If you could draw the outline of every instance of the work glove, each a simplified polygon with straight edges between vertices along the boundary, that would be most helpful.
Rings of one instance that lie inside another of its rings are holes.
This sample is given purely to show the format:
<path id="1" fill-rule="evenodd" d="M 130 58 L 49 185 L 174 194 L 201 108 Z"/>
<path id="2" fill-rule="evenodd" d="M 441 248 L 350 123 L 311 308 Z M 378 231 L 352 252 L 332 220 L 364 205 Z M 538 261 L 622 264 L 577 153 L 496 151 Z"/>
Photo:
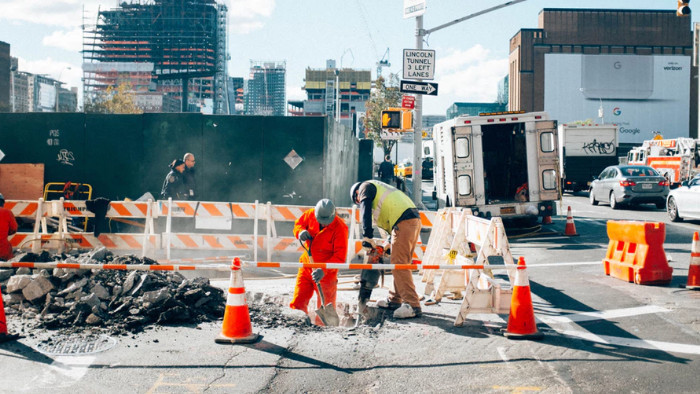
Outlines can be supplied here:
<path id="1" fill-rule="evenodd" d="M 320 268 L 316 268 L 312 273 L 312 279 L 316 282 L 320 281 L 324 276 L 324 273 L 322 269 Z"/>
<path id="2" fill-rule="evenodd" d="M 364 237 L 362 241 L 362 248 L 366 249 L 367 252 L 369 252 L 374 249 L 376 247 L 374 242 L 371 238 L 365 237 Z"/>
<path id="3" fill-rule="evenodd" d="M 310 234 L 307 230 L 302 230 L 299 234 L 298 239 L 303 242 L 310 241 L 312 240 L 312 238 Z"/>

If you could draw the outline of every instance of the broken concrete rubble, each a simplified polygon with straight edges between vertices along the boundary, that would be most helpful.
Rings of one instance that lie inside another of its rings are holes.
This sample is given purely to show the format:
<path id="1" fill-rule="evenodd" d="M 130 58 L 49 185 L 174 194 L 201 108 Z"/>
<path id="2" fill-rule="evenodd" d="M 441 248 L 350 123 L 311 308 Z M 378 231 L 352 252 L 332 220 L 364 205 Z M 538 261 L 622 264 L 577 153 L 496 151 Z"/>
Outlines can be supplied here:
<path id="1" fill-rule="evenodd" d="M 147 271 L 77 270 L 62 269 L 44 270 L 18 269 L 0 269 L 0 278 L 8 319 L 21 317 L 23 324 L 32 328 L 60 329 L 64 331 L 79 331 L 87 327 L 100 329 L 115 334 L 140 331 L 149 324 L 196 323 L 221 319 L 225 308 L 225 300 L 223 291 L 212 286 L 207 278 L 188 279 L 177 272 Z M 51 256 L 44 252 L 40 255 L 29 253 L 16 256 L 12 261 L 25 261 L 40 262 L 63 261 L 98 264 L 158 264 L 154 260 L 132 256 L 114 256 L 110 251 L 98 249 L 84 254 L 71 256 L 61 255 Z M 18 270 L 26 275 L 17 275 Z"/>

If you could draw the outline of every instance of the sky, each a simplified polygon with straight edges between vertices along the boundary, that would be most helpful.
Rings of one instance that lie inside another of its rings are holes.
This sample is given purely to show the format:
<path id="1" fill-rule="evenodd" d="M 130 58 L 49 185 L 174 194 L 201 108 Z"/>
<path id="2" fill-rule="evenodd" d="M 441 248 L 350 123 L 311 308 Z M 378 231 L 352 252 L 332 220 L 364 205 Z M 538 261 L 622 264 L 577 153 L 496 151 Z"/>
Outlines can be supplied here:
<path id="1" fill-rule="evenodd" d="M 327 59 L 335 59 L 338 66 L 372 71 L 372 79 L 376 78 L 377 64 L 380 60 L 388 60 L 392 66 L 383 68 L 383 75 L 402 74 L 403 49 L 416 48 L 416 18 L 403 19 L 403 0 L 217 0 L 227 4 L 229 12 L 229 76 L 247 78 L 251 61 L 285 61 L 287 70 L 287 100 L 304 99 L 306 94 L 302 89 L 306 68 L 324 69 Z M 676 10 L 676 0 L 527 0 L 433 32 L 425 38 L 423 48 L 436 50 L 435 81 L 439 87 L 438 97 L 426 96 L 423 101 L 424 114 L 444 115 L 447 108 L 454 102 L 495 102 L 498 82 L 508 73 L 509 40 L 522 28 L 537 28 L 539 11 L 546 8 L 659 9 Z M 0 40 L 11 44 L 11 56 L 19 57 L 19 70 L 48 75 L 81 89 L 82 65 L 82 24 L 95 24 L 97 10 L 115 8 L 120 0 L 0 0 Z M 506 2 L 502 0 L 427 0 L 427 8 L 424 18 L 424 29 L 430 29 L 451 21 Z M 697 17 L 693 14 L 692 21 L 697 22 Z"/>

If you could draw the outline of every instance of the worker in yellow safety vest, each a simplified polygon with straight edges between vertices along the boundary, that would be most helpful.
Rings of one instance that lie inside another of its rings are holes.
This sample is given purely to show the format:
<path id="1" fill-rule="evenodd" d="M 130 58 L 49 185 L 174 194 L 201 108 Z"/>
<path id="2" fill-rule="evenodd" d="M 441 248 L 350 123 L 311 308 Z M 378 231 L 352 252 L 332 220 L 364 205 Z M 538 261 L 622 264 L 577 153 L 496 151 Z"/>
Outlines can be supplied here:
<path id="1" fill-rule="evenodd" d="M 351 198 L 354 203 L 359 204 L 362 225 L 363 247 L 370 250 L 374 248 L 373 233 L 373 223 L 391 235 L 390 246 L 391 264 L 411 264 L 413 253 L 420 235 L 421 227 L 420 214 L 412 200 L 405 194 L 399 190 L 383 182 L 373 180 L 355 183 L 351 189 Z M 378 301 L 377 306 L 381 308 L 394 309 L 394 318 L 406 319 L 405 318 L 421 317 L 422 313 L 419 296 L 416 292 L 412 274 L 410 270 L 392 270 L 394 282 L 393 291 L 390 291 L 387 299 Z"/>

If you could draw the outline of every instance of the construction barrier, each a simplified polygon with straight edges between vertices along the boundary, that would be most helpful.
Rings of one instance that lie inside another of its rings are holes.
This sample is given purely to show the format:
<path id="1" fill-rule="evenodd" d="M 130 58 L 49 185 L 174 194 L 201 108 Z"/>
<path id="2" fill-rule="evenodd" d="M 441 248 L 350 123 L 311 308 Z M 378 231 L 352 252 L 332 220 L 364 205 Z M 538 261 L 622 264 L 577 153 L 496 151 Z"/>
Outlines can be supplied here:
<path id="1" fill-rule="evenodd" d="M 166 259 L 170 260 L 171 250 L 208 250 L 246 252 L 257 261 L 259 252 L 265 252 L 267 260 L 284 253 L 303 253 L 302 245 L 291 235 L 278 235 L 276 223 L 293 222 L 305 211 L 314 207 L 250 203 L 179 201 L 111 201 L 106 215 L 107 219 L 135 222 L 144 228 L 143 233 L 102 233 L 97 236 L 69 224 L 72 219 L 94 217 L 83 200 L 66 200 L 62 199 L 51 201 L 7 201 L 6 206 L 16 217 L 34 220 L 34 232 L 21 232 L 8 237 L 14 249 L 30 250 L 36 253 L 45 249 L 61 252 L 71 249 L 91 249 L 102 247 L 112 250 L 140 250 L 143 256 L 154 257 L 157 251 L 164 251 Z M 347 261 L 361 249 L 359 217 L 357 207 L 347 208 L 338 207 L 335 212 L 349 225 L 350 234 Z M 187 228 L 221 231 L 209 233 L 173 231 L 173 221 L 176 217 L 193 221 Z M 232 234 L 234 220 L 253 220 L 253 234 Z M 420 211 L 421 222 L 424 229 L 431 229 L 436 212 Z M 166 218 L 165 231 L 156 234 L 153 223 L 156 218 Z M 421 260 L 426 246 L 419 243 L 414 252 L 413 260 Z M 57 229 L 53 232 L 49 232 L 49 225 Z M 261 221 L 265 222 L 265 230 L 261 228 Z"/>
<path id="2" fill-rule="evenodd" d="M 672 278 L 672 269 L 668 264 L 663 245 L 665 238 L 665 224 L 660 222 L 615 221 L 607 221 L 607 230 L 609 241 L 607 253 L 603 262 L 606 275 L 612 276 L 625 281 L 643 285 L 650 284 L 669 284 Z"/>
<path id="3" fill-rule="evenodd" d="M 493 278 L 492 269 L 499 268 L 505 270 L 511 283 L 515 278 L 515 266 L 501 218 L 484 219 L 473 215 L 469 209 L 457 208 L 446 208 L 438 211 L 423 259 L 424 274 L 422 280 L 426 282 L 425 293 L 430 296 L 433 302 L 440 302 L 444 294 L 448 292 L 453 293 L 453 299 L 464 298 L 454 325 L 459 326 L 463 325 L 469 313 L 505 313 L 509 310 L 512 290 L 503 286 Z M 452 270 L 442 267 L 452 265 L 471 265 L 480 267 L 464 271 Z M 440 280 L 436 288 L 435 281 L 439 274 Z M 432 269 L 435 265 L 442 268 Z"/>

